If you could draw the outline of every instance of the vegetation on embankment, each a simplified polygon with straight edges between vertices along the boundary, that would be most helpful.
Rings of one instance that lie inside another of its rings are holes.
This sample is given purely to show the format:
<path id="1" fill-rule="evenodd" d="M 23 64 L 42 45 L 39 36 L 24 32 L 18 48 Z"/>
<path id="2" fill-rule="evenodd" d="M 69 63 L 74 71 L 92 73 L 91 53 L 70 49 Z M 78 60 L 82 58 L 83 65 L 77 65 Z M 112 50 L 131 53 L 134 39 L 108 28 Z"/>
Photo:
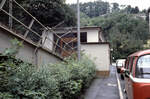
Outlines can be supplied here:
<path id="1" fill-rule="evenodd" d="M 95 76 L 95 64 L 88 57 L 84 56 L 82 56 L 81 61 L 79 61 L 74 57 L 70 57 L 64 60 L 66 61 L 58 64 L 52 64 L 41 66 L 37 68 L 37 67 L 23 61 L 15 58 L 16 53 L 20 47 L 15 47 L 19 44 L 21 44 L 17 41 L 19 43 L 14 43 L 14 46 L 10 49 L 9 48 L 5 50 L 4 54 L 0 55 L 0 86 L 1 84 L 0 91 L 0 99 L 77 99 L 80 95 L 83 90 L 88 87 L 90 83 Z M 11 49 L 12 49 L 14 50 L 12 52 Z"/>

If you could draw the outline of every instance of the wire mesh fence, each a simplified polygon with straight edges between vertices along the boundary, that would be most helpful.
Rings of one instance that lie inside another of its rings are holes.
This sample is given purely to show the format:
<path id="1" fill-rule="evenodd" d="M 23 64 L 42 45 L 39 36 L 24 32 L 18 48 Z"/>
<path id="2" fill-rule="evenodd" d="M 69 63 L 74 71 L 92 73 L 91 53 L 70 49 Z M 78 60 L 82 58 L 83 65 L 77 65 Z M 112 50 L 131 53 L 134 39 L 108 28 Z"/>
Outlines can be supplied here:
<path id="1" fill-rule="evenodd" d="M 40 44 L 40 46 L 45 47 L 46 47 L 53 52 L 62 56 L 67 56 L 71 55 L 72 53 L 76 51 L 77 46 L 72 46 L 71 43 L 74 43 L 74 45 L 76 45 L 75 42 L 73 41 L 76 41 L 76 38 L 72 40 L 67 41 L 64 39 L 62 38 L 67 37 L 70 35 L 71 31 L 68 31 L 62 35 L 55 33 L 52 28 L 48 27 L 47 27 L 40 22 L 33 16 L 28 12 L 28 9 L 26 9 L 15 0 L 11 0 L 13 5 L 10 13 L 10 0 L 0 0 L 0 23 L 4 25 L 8 28 L 14 31 L 19 35 L 24 37 L 25 39 L 29 40 L 34 43 L 36 44 Z M 53 34 L 51 38 L 49 34 L 48 36 L 46 33 L 51 33 Z M 54 39 L 53 37 L 57 38 L 58 39 Z M 12 21 L 12 22 L 10 21 L 11 19 Z M 58 26 L 60 24 L 59 22 Z M 11 26 L 12 24 L 12 28 Z M 64 54 L 65 52 L 65 55 Z"/>

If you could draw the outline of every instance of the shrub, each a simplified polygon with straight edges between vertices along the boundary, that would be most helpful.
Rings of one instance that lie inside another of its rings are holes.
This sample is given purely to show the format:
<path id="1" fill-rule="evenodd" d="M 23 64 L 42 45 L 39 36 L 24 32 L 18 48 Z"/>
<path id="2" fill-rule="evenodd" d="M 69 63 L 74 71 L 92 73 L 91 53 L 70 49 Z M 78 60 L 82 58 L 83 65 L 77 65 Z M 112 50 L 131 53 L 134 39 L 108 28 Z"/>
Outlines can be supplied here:
<path id="1" fill-rule="evenodd" d="M 65 60 L 67 62 L 61 62 L 63 63 L 52 65 L 51 63 L 49 66 L 51 70 L 51 75 L 53 75 L 57 80 L 59 84 L 59 90 L 61 94 L 63 99 L 77 99 L 79 97 L 82 90 L 88 87 L 91 81 L 95 76 L 96 72 L 95 74 L 95 65 L 87 56 L 83 56 L 80 62 L 75 58 L 70 57 Z"/>
<path id="2" fill-rule="evenodd" d="M 0 99 L 13 99 L 13 95 L 10 93 L 5 92 L 1 93 L 0 91 Z"/>
<path id="3" fill-rule="evenodd" d="M 80 80 L 84 81 L 81 83 L 83 83 L 83 87 L 86 88 L 89 86 L 91 80 L 95 77 L 96 73 L 95 69 L 96 67 L 92 60 L 90 59 L 85 55 L 83 56 L 82 57 L 82 58 L 80 62 L 77 61 L 79 60 L 74 60 L 74 58 L 67 59 L 68 64 L 71 69 L 71 73 L 73 74 L 72 79 L 75 80 Z"/>
<path id="4" fill-rule="evenodd" d="M 0 59 L 0 84 L 2 85 L 0 88 L 0 98 L 3 99 L 77 99 L 80 95 L 82 90 L 88 87 L 91 81 L 95 76 L 95 65 L 87 56 L 83 56 L 81 60 L 82 61 L 79 61 L 75 58 L 70 57 L 65 60 L 65 61 L 58 64 L 51 64 L 43 66 L 41 66 L 37 68 L 31 64 L 23 62 L 23 61 L 12 58 L 7 56 L 6 57 L 2 56 L 4 57 Z"/>
<path id="5" fill-rule="evenodd" d="M 15 98 L 25 98 L 30 99 L 28 98 L 35 99 L 59 99 L 59 93 L 57 85 L 57 80 L 56 82 L 55 78 L 50 75 L 50 71 L 46 68 L 42 68 L 42 67 L 37 70 L 35 67 L 28 65 L 30 64 L 24 63 L 23 63 L 15 70 L 14 71 L 14 75 L 12 75 L 9 79 L 8 88 L 9 86 L 9 91 L 15 95 Z"/>
<path id="6" fill-rule="evenodd" d="M 0 58 L 0 83 L 1 87 L 0 88 L 0 92 L 5 92 L 6 91 L 7 93 L 8 89 L 8 81 L 9 77 L 13 74 L 13 70 L 15 70 L 20 63 L 21 65 L 22 61 L 20 60 L 14 59 L 14 57 L 6 56 L 1 55 Z"/>

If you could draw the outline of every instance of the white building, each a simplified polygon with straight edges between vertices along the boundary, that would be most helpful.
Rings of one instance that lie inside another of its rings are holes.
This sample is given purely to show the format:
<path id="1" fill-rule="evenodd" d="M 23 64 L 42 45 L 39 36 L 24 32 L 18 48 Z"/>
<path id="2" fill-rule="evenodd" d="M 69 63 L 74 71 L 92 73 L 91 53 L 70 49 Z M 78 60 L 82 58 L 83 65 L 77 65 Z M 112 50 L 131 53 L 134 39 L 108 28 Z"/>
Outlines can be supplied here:
<path id="1" fill-rule="evenodd" d="M 81 50 L 85 53 L 94 61 L 97 66 L 96 68 L 97 70 L 97 75 L 100 76 L 107 76 L 109 75 L 110 67 L 110 47 L 108 42 L 105 42 L 105 40 L 103 36 L 102 31 L 100 27 L 85 27 L 81 28 Z M 77 50 L 77 28 L 59 28 L 54 30 L 56 34 L 53 32 L 48 31 L 47 33 L 48 37 L 49 38 L 44 41 L 43 39 L 44 45 L 45 47 L 49 49 L 59 53 L 63 56 L 67 56 L 67 54 L 57 46 L 56 47 L 56 43 L 61 47 L 62 47 L 68 51 L 66 52 L 72 52 L 69 47 L 70 46 L 74 48 L 74 50 Z M 64 47 L 64 42 L 68 43 L 70 45 L 67 47 L 68 46 Z M 58 35 L 62 38 L 60 38 L 56 35 Z M 54 43 L 50 42 L 53 41 Z M 45 37 L 44 35 L 43 37 Z M 69 34 L 66 34 L 67 33 Z"/>

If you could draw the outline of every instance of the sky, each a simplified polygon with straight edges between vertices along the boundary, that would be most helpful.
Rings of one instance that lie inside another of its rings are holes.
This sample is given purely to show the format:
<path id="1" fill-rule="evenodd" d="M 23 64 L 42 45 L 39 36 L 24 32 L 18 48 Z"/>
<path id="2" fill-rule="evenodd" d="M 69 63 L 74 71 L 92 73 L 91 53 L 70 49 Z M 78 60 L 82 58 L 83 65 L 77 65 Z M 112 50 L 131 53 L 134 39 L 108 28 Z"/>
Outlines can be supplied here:
<path id="1" fill-rule="evenodd" d="M 106 1 L 112 3 L 116 2 L 120 4 L 121 5 L 130 5 L 134 7 L 137 6 L 141 9 L 139 10 L 148 9 L 150 6 L 150 0 L 103 0 L 101 1 Z M 78 1 L 76 0 L 66 0 L 67 3 L 72 4 L 70 3 L 75 3 Z M 81 2 L 92 2 L 97 0 L 78 0 Z"/>

